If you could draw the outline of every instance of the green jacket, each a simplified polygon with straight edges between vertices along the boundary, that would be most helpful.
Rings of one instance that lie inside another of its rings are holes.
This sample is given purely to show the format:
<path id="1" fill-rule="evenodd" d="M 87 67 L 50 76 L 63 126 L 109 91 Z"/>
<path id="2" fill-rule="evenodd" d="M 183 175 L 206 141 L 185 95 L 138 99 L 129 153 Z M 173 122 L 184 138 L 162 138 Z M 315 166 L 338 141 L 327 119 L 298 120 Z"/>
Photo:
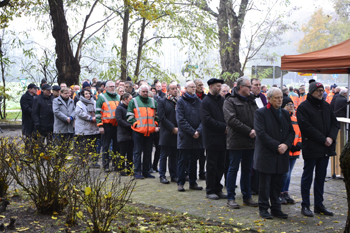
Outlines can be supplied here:
<path id="1" fill-rule="evenodd" d="M 155 117 L 155 121 L 158 122 L 159 122 L 157 114 L 157 101 L 154 100 L 154 98 L 152 102 L 152 98 L 149 97 L 145 98 L 139 95 L 132 99 L 129 103 L 127 111 L 127 121 L 133 125 L 136 121 L 134 114 L 134 110 L 136 107 L 134 101 L 136 100 L 138 104 L 139 108 L 144 107 L 154 108 L 156 112 Z M 153 104 L 154 102 L 154 106 Z"/>
<path id="2" fill-rule="evenodd" d="M 95 114 L 97 126 L 102 127 L 104 123 L 111 124 L 117 127 L 117 123 L 115 115 L 115 111 L 118 105 L 119 105 L 120 99 L 119 95 L 115 93 L 113 94 L 107 92 L 99 95 L 98 98 L 96 102 L 96 110 Z"/>

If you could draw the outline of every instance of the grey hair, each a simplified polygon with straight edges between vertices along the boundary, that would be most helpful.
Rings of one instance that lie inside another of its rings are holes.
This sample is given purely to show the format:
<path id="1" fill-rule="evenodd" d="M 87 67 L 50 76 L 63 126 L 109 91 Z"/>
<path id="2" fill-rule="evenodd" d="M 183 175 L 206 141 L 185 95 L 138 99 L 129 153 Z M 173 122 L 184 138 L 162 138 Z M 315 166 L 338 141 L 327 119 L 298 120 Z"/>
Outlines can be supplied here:
<path id="1" fill-rule="evenodd" d="M 203 84 L 203 80 L 198 78 L 193 81 L 196 86 L 197 86 L 198 81 L 199 82 L 202 82 Z"/>
<path id="2" fill-rule="evenodd" d="M 144 84 L 142 84 L 139 88 L 139 90 L 143 90 L 141 89 L 146 88 L 148 92 L 149 90 L 149 89 L 148 85 Z"/>
<path id="3" fill-rule="evenodd" d="M 241 77 L 236 80 L 237 84 L 237 90 L 240 90 L 241 86 L 245 86 L 245 82 L 248 81 L 250 84 L 250 80 L 247 76 L 243 76 Z"/>
<path id="4" fill-rule="evenodd" d="M 286 93 L 286 95 L 289 91 L 290 90 L 286 87 L 283 87 L 282 89 L 282 93 Z"/>
<path id="5" fill-rule="evenodd" d="M 226 87 L 230 89 L 230 88 L 227 84 L 223 84 L 222 83 L 221 88 L 225 88 Z"/>
<path id="6" fill-rule="evenodd" d="M 112 81 L 107 81 L 106 85 L 104 86 L 108 87 L 109 87 L 109 86 L 111 83 L 114 84 L 116 83 Z"/>
<path id="7" fill-rule="evenodd" d="M 196 84 L 193 82 L 195 81 L 190 81 L 186 82 L 185 88 L 186 87 L 187 88 L 190 83 Z"/>
<path id="8" fill-rule="evenodd" d="M 347 94 L 348 90 L 345 88 L 341 89 L 341 91 L 339 93 L 340 95 L 347 96 Z"/>
<path id="9" fill-rule="evenodd" d="M 267 98 L 272 98 L 275 92 L 281 92 L 281 90 L 279 88 L 275 87 L 271 87 L 267 92 Z"/>

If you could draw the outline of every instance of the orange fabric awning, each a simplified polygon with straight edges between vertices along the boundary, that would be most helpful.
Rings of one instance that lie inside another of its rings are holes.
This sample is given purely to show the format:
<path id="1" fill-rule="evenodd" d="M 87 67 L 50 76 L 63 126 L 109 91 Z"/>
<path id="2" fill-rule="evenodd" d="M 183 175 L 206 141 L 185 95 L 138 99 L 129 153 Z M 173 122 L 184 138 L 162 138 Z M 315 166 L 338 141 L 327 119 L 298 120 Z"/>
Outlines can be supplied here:
<path id="1" fill-rule="evenodd" d="M 330 47 L 320 50 L 313 52 L 297 55 L 286 55 L 282 56 L 281 61 L 281 70 L 287 71 L 308 73 L 333 74 L 346 74 L 350 73 L 350 40 L 346 40 L 346 41 Z"/>

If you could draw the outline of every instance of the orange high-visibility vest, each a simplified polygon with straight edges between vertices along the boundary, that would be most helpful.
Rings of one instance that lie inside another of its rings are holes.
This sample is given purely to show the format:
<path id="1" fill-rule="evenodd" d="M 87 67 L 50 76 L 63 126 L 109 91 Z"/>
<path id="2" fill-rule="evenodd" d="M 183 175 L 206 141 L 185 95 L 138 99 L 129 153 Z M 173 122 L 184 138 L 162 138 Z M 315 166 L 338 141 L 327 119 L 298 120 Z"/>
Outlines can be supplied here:
<path id="1" fill-rule="evenodd" d="M 38 89 L 37 91 L 37 95 L 40 95 L 41 94 L 41 90 Z"/>
<path id="2" fill-rule="evenodd" d="M 294 96 L 290 95 L 290 97 L 292 100 L 294 104 L 294 107 L 297 108 L 299 104 L 299 96 Z"/>
<path id="3" fill-rule="evenodd" d="M 301 143 L 302 142 L 302 138 L 300 129 L 297 122 L 297 118 L 296 117 L 292 115 L 291 118 L 292 125 L 295 132 L 295 137 L 293 143 L 294 146 L 298 145 L 297 144 L 297 143 Z M 289 151 L 289 155 L 292 156 L 298 156 L 300 155 L 300 151 L 297 151 L 293 152 Z"/>
<path id="4" fill-rule="evenodd" d="M 131 128 L 136 132 L 144 134 L 144 136 L 150 136 L 151 133 L 155 132 L 155 129 L 158 124 L 155 120 L 155 116 L 156 112 L 154 100 L 155 99 L 151 98 L 152 103 L 152 107 L 139 107 L 139 103 L 138 103 L 136 98 L 133 98 L 133 100 L 135 107 L 133 111 L 134 111 L 134 116 L 136 120 L 136 121 Z"/>
<path id="5" fill-rule="evenodd" d="M 105 124 L 112 124 L 113 126 L 117 126 L 118 124 L 115 115 L 115 111 L 119 104 L 119 102 L 118 100 L 112 101 L 114 100 L 108 101 L 105 95 L 103 94 L 102 94 L 98 97 L 103 98 L 104 101 L 101 108 L 101 117 L 102 123 L 98 123 L 97 126 L 99 126 Z M 96 109 L 97 111 L 97 108 Z"/>
<path id="6" fill-rule="evenodd" d="M 330 104 L 333 98 L 334 94 L 335 93 L 331 92 L 327 95 L 326 102 L 328 102 Z"/>
<path id="7" fill-rule="evenodd" d="M 307 94 L 303 95 L 305 96 L 300 96 L 299 99 L 299 105 L 306 100 L 307 96 Z"/>

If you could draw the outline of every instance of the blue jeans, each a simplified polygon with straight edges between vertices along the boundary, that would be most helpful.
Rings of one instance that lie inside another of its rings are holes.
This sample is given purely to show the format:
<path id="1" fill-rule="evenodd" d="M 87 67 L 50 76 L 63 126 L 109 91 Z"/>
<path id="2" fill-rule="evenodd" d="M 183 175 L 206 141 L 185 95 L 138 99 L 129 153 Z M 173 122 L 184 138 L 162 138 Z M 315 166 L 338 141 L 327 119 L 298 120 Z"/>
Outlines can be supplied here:
<path id="1" fill-rule="evenodd" d="M 315 169 L 314 190 L 314 206 L 322 206 L 323 201 L 324 185 L 329 160 L 329 156 L 316 159 L 304 159 L 304 165 L 303 172 L 301 180 L 301 190 L 302 202 L 302 206 L 309 207 L 310 205 L 310 190 L 312 182 L 314 169 Z"/>
<path id="2" fill-rule="evenodd" d="M 241 191 L 243 196 L 243 200 L 247 200 L 251 198 L 251 171 L 253 159 L 254 152 L 253 148 L 249 150 L 229 150 L 229 167 L 227 175 L 227 194 L 228 192 L 227 199 L 230 200 L 235 200 L 235 188 L 237 176 L 237 171 L 238 173 L 240 162 L 241 164 L 241 176 L 240 183 Z"/>
<path id="3" fill-rule="evenodd" d="M 172 178 L 176 178 L 177 176 L 176 170 L 177 168 L 177 157 L 178 151 L 175 145 L 174 147 L 171 146 L 161 146 L 160 156 L 159 165 L 159 176 L 161 177 L 165 177 L 166 169 L 167 158 L 169 157 L 168 166 L 169 171 L 171 179 Z"/>
<path id="4" fill-rule="evenodd" d="M 196 182 L 197 178 L 197 159 L 198 161 L 200 155 L 201 149 L 179 149 L 178 160 L 178 168 L 177 173 L 179 177 L 178 181 L 178 185 L 184 185 L 186 181 L 186 175 L 185 170 L 187 170 L 185 166 L 189 165 L 188 173 L 190 186 L 193 186 L 197 184 Z"/>
<path id="5" fill-rule="evenodd" d="M 141 175 L 141 172 L 144 174 L 148 174 L 150 169 L 152 151 L 153 141 L 153 134 L 150 134 L 149 138 L 140 133 L 133 131 L 134 147 L 133 155 L 134 169 L 134 175 Z M 143 152 L 142 169 L 142 171 L 141 168 L 141 155 Z"/>
<path id="6" fill-rule="evenodd" d="M 289 171 L 287 173 L 283 174 L 282 179 L 282 191 L 280 192 L 287 192 L 289 191 L 289 187 L 291 178 L 291 174 L 293 169 L 296 162 L 296 159 L 298 159 L 294 157 L 290 157 L 289 160 Z"/>

